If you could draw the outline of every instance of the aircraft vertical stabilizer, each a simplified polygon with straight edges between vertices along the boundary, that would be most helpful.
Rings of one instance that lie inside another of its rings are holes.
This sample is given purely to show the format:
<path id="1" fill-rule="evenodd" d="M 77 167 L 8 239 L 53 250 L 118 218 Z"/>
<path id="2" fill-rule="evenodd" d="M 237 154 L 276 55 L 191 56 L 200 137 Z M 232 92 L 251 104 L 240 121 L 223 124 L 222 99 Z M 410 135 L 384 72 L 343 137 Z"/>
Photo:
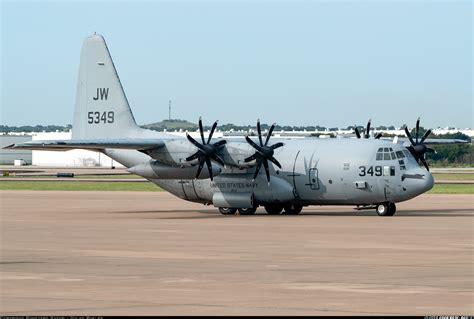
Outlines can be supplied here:
<path id="1" fill-rule="evenodd" d="M 72 135 L 72 139 L 81 139 L 131 137 L 138 135 L 141 129 L 137 126 L 109 52 L 104 38 L 100 34 L 95 34 L 85 39 L 82 49 L 81 54 L 76 96 Z"/>

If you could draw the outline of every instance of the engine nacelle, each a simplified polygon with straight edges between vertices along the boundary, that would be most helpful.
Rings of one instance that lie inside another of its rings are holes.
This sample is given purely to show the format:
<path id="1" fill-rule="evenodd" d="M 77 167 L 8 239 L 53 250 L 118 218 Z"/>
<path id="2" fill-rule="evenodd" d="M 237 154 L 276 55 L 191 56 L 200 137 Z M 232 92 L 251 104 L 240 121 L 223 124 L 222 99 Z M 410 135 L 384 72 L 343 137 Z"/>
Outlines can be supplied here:
<path id="1" fill-rule="evenodd" d="M 146 178 L 155 179 L 192 179 L 196 178 L 197 171 L 198 167 L 197 165 L 193 166 L 179 167 L 171 166 L 154 161 L 150 161 L 148 162 L 144 162 L 132 167 L 126 170 L 131 173 L 139 175 Z M 208 168 L 204 166 L 198 178 L 201 179 L 205 179 L 210 178 Z M 221 172 L 221 168 L 213 163 L 212 166 L 212 172 L 213 176 L 218 176 Z"/>
<path id="2" fill-rule="evenodd" d="M 189 162 L 185 159 L 198 151 L 198 148 L 193 145 L 188 141 L 184 139 L 173 140 L 165 141 L 165 145 L 157 149 L 146 152 L 149 156 L 163 164 L 168 164 L 173 167 L 176 166 L 189 166 L 197 164 L 197 159 Z M 225 164 L 232 167 L 247 168 L 255 166 L 256 162 L 254 161 L 246 163 L 244 159 L 254 154 L 255 150 L 246 142 L 232 142 L 221 148 L 217 154 L 224 160 Z"/>

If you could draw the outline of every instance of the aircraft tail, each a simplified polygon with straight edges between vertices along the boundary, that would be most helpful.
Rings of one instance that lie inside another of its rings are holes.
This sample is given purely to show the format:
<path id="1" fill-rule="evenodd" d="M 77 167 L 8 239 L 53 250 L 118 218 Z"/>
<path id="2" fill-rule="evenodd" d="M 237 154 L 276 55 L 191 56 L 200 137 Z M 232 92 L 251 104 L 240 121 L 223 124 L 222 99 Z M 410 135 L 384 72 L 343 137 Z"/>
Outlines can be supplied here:
<path id="1" fill-rule="evenodd" d="M 139 135 L 141 130 L 137 125 L 134 118 L 105 41 L 103 37 L 97 33 L 85 39 L 83 44 L 81 54 L 76 96 L 72 135 L 72 139 L 117 138 L 126 136 L 131 137 Z"/>

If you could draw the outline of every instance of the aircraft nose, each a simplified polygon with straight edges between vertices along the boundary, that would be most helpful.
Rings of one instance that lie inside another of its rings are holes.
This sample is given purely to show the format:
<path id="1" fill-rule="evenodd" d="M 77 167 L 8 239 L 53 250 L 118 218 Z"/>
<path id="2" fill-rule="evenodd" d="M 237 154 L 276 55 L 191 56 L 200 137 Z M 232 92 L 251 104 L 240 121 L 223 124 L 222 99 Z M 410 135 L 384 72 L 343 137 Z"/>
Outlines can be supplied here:
<path id="1" fill-rule="evenodd" d="M 431 173 L 427 171 L 424 173 L 426 174 L 424 180 L 424 186 L 425 192 L 431 189 L 434 185 L 434 179 Z"/>
<path id="2" fill-rule="evenodd" d="M 433 187 L 434 181 L 433 177 L 430 172 L 429 172 L 421 168 L 419 169 L 407 171 L 402 177 L 402 181 L 405 188 L 410 189 L 414 193 L 418 194 L 418 195 L 428 191 Z"/>

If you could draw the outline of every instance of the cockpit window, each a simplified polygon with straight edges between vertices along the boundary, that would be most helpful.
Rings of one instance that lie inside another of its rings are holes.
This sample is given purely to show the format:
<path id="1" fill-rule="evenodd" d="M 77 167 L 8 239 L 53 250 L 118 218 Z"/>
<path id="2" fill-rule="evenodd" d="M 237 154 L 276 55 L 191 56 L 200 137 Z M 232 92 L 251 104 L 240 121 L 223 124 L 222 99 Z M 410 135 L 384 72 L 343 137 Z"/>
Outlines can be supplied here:
<path id="1" fill-rule="evenodd" d="M 402 151 L 396 151 L 396 155 L 398 159 L 401 159 L 405 157 Z"/>
<path id="2" fill-rule="evenodd" d="M 391 147 L 386 147 L 382 148 L 379 148 L 376 154 L 376 160 L 394 160 L 398 157 L 397 156 Z M 402 155 L 403 157 L 403 154 Z"/>

